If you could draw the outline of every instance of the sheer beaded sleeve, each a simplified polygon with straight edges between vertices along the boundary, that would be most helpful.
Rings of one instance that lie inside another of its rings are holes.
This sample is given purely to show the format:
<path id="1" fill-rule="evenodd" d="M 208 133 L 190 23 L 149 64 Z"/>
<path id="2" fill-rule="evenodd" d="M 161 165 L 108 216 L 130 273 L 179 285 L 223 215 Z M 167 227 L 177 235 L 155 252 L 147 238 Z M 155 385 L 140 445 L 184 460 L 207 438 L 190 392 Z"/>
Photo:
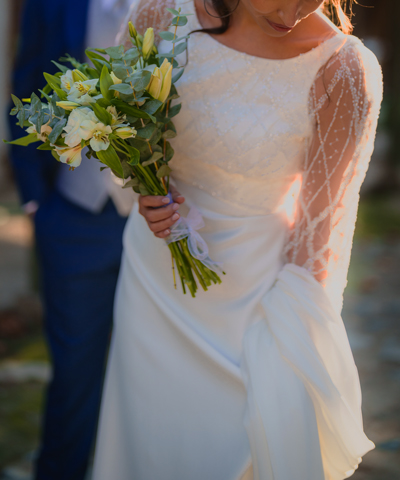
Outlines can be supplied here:
<path id="1" fill-rule="evenodd" d="M 245 334 L 242 370 L 247 391 L 246 426 L 250 441 L 255 480 L 273 477 L 279 480 L 295 478 L 342 480 L 351 476 L 357 468 L 362 458 L 374 445 L 364 433 L 361 406 L 362 399 L 358 373 L 340 313 L 357 211 L 359 190 L 371 157 L 382 92 L 381 70 L 374 56 L 355 37 L 348 37 L 345 43 L 317 75 L 310 92 L 310 111 L 314 124 L 314 130 L 307 147 L 297 210 L 285 249 L 288 261 L 278 274 L 274 285 L 261 300 L 265 320 L 254 324 Z M 318 444 L 293 442 L 291 433 L 293 423 L 299 428 L 301 419 L 308 419 L 304 426 L 304 438 L 310 438 L 311 418 L 316 418 L 314 427 L 318 433 Z M 314 413 L 300 411 L 300 405 L 308 405 L 307 398 L 311 399 Z M 281 462 L 282 450 L 287 458 L 299 460 L 292 462 Z"/>
<path id="2" fill-rule="evenodd" d="M 127 17 L 122 26 L 117 38 L 117 44 L 130 44 L 129 38 L 128 25 L 129 19 L 134 25 L 138 32 L 143 35 L 148 27 L 153 27 L 156 34 L 161 31 L 166 30 L 170 23 L 172 16 L 166 10 L 166 8 L 175 8 L 175 0 L 135 0 L 130 7 Z"/>
<path id="3" fill-rule="evenodd" d="M 313 135 L 308 144 L 302 180 L 302 185 L 297 204 L 296 218 L 285 250 L 289 261 L 305 268 L 327 288 L 334 304 L 341 305 L 341 297 L 345 285 L 358 204 L 359 189 L 364 178 L 372 152 L 378 115 L 382 94 L 381 70 L 373 54 L 363 46 L 358 39 L 350 37 L 343 46 L 318 73 L 310 93 L 310 112 L 315 126 Z"/>

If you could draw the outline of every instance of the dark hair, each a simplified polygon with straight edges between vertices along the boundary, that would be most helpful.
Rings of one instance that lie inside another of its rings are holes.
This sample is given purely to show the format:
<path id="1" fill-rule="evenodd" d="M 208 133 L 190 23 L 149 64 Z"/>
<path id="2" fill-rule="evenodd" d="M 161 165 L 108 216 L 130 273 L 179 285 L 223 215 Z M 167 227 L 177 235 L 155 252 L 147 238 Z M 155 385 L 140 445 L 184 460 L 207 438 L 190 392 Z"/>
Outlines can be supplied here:
<path id="1" fill-rule="evenodd" d="M 354 0 L 325 0 L 324 5 L 324 13 L 334 22 L 339 26 L 345 34 L 351 33 L 352 29 L 351 19 L 352 15 L 352 4 Z M 207 7 L 207 0 L 204 0 L 205 11 L 211 16 L 215 18 L 219 18 L 221 20 L 221 24 L 219 27 L 196 30 L 193 32 L 199 32 L 211 34 L 222 34 L 226 32 L 230 25 L 230 16 L 235 11 L 241 0 L 237 0 L 235 7 L 231 10 L 226 5 L 225 0 L 211 0 L 212 7 L 217 14 L 216 16 L 210 13 Z"/>

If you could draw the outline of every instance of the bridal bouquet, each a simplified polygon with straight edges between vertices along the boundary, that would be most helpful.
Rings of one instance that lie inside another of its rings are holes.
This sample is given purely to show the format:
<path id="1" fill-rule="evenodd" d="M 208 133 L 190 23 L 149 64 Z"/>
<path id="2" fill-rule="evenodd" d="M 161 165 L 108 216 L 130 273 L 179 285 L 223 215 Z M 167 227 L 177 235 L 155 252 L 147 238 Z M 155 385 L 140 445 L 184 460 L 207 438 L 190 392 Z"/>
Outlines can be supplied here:
<path id="1" fill-rule="evenodd" d="M 40 141 L 39 150 L 49 150 L 56 160 L 66 164 L 72 169 L 80 165 L 84 147 L 88 158 L 95 159 L 124 181 L 124 188 L 130 188 L 143 195 L 169 195 L 169 178 L 171 170 L 168 164 L 175 153 L 169 141 L 177 135 L 172 119 L 180 112 L 181 104 L 170 105 L 172 101 L 179 97 L 174 85 L 184 72 L 175 58 L 186 50 L 188 36 L 177 37 L 177 28 L 187 23 L 187 14 L 182 14 L 181 10 L 167 9 L 173 15 L 172 30 L 159 33 L 161 38 L 173 44 L 170 53 L 159 53 L 154 41 L 154 28 L 148 28 L 143 37 L 129 21 L 129 30 L 132 47 L 126 50 L 123 45 L 102 49 L 87 49 L 86 54 L 94 66 L 84 65 L 68 55 L 59 62 L 71 64 L 71 68 L 53 61 L 60 71 L 54 75 L 43 73 L 47 84 L 40 92 L 41 98 L 33 92 L 30 99 L 21 100 L 12 95 L 15 106 L 10 114 L 16 116 L 19 124 L 29 135 L 8 143 L 23 146 Z M 207 245 L 198 233 L 202 220 L 197 211 L 192 210 L 186 218 L 181 217 L 171 229 L 171 234 L 166 240 L 171 252 L 174 281 L 176 289 L 175 264 L 180 276 L 183 292 L 188 288 L 194 298 L 197 289 L 196 277 L 204 290 L 213 283 L 221 283 L 218 273 L 222 273 L 220 266 L 209 258 Z"/>

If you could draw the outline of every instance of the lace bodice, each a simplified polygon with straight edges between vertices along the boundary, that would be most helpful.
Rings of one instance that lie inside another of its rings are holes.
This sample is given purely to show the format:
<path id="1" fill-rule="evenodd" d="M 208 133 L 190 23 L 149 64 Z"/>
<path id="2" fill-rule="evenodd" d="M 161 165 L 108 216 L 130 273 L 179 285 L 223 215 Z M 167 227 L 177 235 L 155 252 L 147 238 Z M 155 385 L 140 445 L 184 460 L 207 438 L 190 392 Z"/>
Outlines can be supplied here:
<path id="1" fill-rule="evenodd" d="M 182 100 L 182 110 L 174 120 L 179 135 L 172 142 L 175 153 L 171 165 L 175 179 L 203 190 L 233 207 L 232 214 L 240 216 L 273 214 L 284 210 L 288 216 L 289 233 L 285 253 L 288 261 L 305 267 L 330 290 L 332 300 L 340 307 L 349 259 L 358 202 L 358 193 L 371 157 L 382 92 L 381 70 L 374 56 L 357 38 L 339 33 L 312 50 L 295 58 L 272 60 L 256 57 L 231 49 L 206 34 L 196 33 L 190 37 L 188 63 L 183 76 L 177 85 Z M 160 16 L 160 11 L 173 3 L 187 13 L 195 11 L 193 1 L 140 0 L 132 6 L 131 13 L 139 30 L 158 24 L 163 30 L 170 19 Z M 194 14 L 180 31 L 181 36 L 201 27 Z M 161 41 L 159 49 L 170 48 Z M 186 60 L 182 53 L 181 64 Z"/>

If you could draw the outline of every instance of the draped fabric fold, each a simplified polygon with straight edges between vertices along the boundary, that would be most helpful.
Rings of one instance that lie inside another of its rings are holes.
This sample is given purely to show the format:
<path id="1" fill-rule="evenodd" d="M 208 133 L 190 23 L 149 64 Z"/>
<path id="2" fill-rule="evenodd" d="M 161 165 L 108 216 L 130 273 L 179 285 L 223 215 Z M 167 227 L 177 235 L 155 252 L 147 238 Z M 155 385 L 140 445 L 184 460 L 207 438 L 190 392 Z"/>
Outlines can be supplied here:
<path id="1" fill-rule="evenodd" d="M 357 467 L 363 455 L 375 446 L 364 434 L 361 415 L 361 395 L 358 375 L 342 320 L 331 305 L 323 287 L 305 269 L 288 263 L 279 274 L 275 284 L 262 301 L 266 321 L 257 323 L 245 335 L 242 367 L 248 394 L 247 428 L 250 438 L 254 439 L 252 452 L 255 480 L 262 479 L 286 480 L 295 477 L 310 480 L 340 480 L 351 475 Z M 319 459 L 307 459 L 307 452 L 318 452 L 320 448 L 312 448 L 308 445 L 291 444 L 290 429 L 300 427 L 304 432 L 305 444 L 312 435 L 307 435 L 307 430 L 313 427 L 310 423 L 310 417 L 300 410 L 308 403 L 300 400 L 305 394 L 304 387 L 312 401 L 319 433 L 321 455 L 325 478 L 317 468 Z M 264 473 L 272 464 L 273 475 Z M 265 453 L 272 447 L 277 450 L 269 453 L 270 461 Z M 296 457 L 296 462 L 285 462 L 288 458 Z M 285 451 L 285 456 L 279 455 L 279 447 Z M 301 426 L 302 418 L 307 418 L 307 423 Z M 261 441 L 263 430 L 267 440 Z M 275 408 L 271 408 L 271 402 L 275 402 Z M 294 472 L 287 471 L 295 466 Z"/>

